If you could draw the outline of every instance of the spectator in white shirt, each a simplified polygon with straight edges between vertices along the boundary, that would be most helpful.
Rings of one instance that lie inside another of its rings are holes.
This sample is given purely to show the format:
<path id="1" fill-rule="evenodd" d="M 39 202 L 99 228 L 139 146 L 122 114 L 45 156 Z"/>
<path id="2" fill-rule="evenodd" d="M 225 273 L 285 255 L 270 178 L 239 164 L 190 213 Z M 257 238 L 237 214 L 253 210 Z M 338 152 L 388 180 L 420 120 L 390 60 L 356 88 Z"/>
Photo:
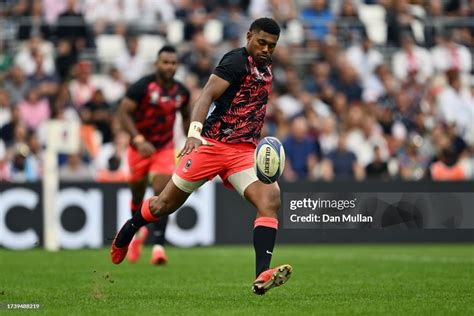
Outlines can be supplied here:
<path id="1" fill-rule="evenodd" d="M 353 152 L 356 156 L 358 161 L 364 168 L 374 160 L 374 151 L 375 147 L 378 147 L 383 161 L 387 161 L 389 157 L 388 145 L 383 135 L 382 128 L 379 126 L 374 117 L 370 116 L 365 116 L 361 128 L 354 128 L 349 131 L 347 135 L 347 148 Z"/>
<path id="2" fill-rule="evenodd" d="M 464 46 L 457 44 L 451 34 L 447 33 L 443 39 L 440 44 L 436 45 L 431 51 L 433 62 L 434 67 L 436 71 L 441 72 L 445 72 L 449 70 L 457 70 L 465 74 L 470 74 L 472 67 L 472 57 L 469 49 Z"/>
<path id="3" fill-rule="evenodd" d="M 410 34 L 405 34 L 402 40 L 402 49 L 395 53 L 392 60 L 392 69 L 397 79 L 404 81 L 408 79 L 410 75 L 415 75 L 416 81 L 419 83 L 425 83 L 433 73 L 433 68 L 431 58 L 429 51 L 414 44 L 414 41 Z"/>
<path id="4" fill-rule="evenodd" d="M 330 116 L 322 119 L 321 129 L 319 131 L 319 141 L 321 149 L 323 155 L 328 155 L 329 153 L 337 148 L 338 141 L 337 124 L 336 120 L 334 116 Z"/>
<path id="5" fill-rule="evenodd" d="M 276 105 L 278 109 L 281 110 L 286 120 L 288 120 L 297 115 L 303 113 L 303 103 L 300 97 L 303 91 L 301 86 L 301 82 L 297 78 L 293 78 L 287 82 L 287 92 L 278 97 Z"/>
<path id="6" fill-rule="evenodd" d="M 361 44 L 350 47 L 346 52 L 347 57 L 349 62 L 356 71 L 359 77 L 365 85 L 376 68 L 378 66 L 383 63 L 383 57 L 380 52 L 373 48 L 373 44 L 366 34 L 364 34 L 362 40 Z"/>
<path id="7" fill-rule="evenodd" d="M 43 40 L 39 37 L 32 37 L 28 43 L 27 47 L 20 50 L 15 59 L 15 64 L 22 69 L 27 76 L 33 75 L 37 71 L 36 55 L 43 55 L 43 61 L 42 65 L 44 72 L 48 75 L 52 75 L 55 70 L 55 65 L 54 60 L 52 55 L 47 53 L 43 48 Z"/>
<path id="8" fill-rule="evenodd" d="M 96 89 L 95 85 L 91 79 L 91 66 L 90 62 L 86 61 L 80 61 L 75 67 L 75 79 L 69 83 L 69 88 L 72 101 L 73 104 L 76 109 L 79 109 L 92 98 L 92 96 Z"/>
<path id="9" fill-rule="evenodd" d="M 377 101 L 380 97 L 384 96 L 387 92 L 386 87 L 388 81 L 393 81 L 393 75 L 388 65 L 386 64 L 381 64 L 377 66 L 374 72 L 364 84 L 364 88 L 362 97 L 363 101 L 369 103 Z"/>
<path id="10" fill-rule="evenodd" d="M 106 101 L 111 104 L 117 104 L 120 100 L 125 94 L 126 90 L 126 85 L 118 69 L 114 67 L 110 70 L 109 74 L 106 78 L 102 83 L 101 88 L 104 94 Z"/>
<path id="11" fill-rule="evenodd" d="M 455 70 L 449 70 L 446 74 L 448 81 L 448 86 L 439 93 L 437 100 L 438 116 L 441 121 L 450 124 L 455 123 L 457 128 L 458 134 L 463 137 L 469 142 L 474 130 L 474 98 L 468 89 L 462 87 L 459 72 Z"/>
<path id="12" fill-rule="evenodd" d="M 120 55 L 118 57 L 115 63 L 116 68 L 119 70 L 122 76 L 127 83 L 131 83 L 136 81 L 144 75 L 146 71 L 146 60 L 142 55 L 138 54 L 138 46 L 139 44 L 137 36 L 130 36 L 127 40 L 127 50 Z"/>

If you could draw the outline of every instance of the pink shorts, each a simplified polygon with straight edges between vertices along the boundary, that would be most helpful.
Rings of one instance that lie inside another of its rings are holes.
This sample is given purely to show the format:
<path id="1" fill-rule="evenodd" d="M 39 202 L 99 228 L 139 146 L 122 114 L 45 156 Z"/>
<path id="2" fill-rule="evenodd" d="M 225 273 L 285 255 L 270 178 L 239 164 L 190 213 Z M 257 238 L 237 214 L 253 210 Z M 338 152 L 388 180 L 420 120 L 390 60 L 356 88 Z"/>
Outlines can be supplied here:
<path id="1" fill-rule="evenodd" d="M 174 173 L 186 181 L 193 182 L 204 180 L 212 180 L 215 176 L 219 175 L 227 187 L 233 187 L 227 180 L 230 175 L 253 167 L 254 161 L 254 154 L 255 146 L 250 143 L 229 144 L 216 141 L 211 139 L 205 138 L 212 146 L 200 146 L 197 151 L 194 151 L 187 155 L 182 157 Z"/>
<path id="2" fill-rule="evenodd" d="M 147 158 L 143 158 L 137 150 L 131 146 L 129 146 L 127 151 L 129 168 L 130 170 L 130 181 L 137 181 L 142 179 L 149 174 L 157 174 L 172 175 L 176 165 L 175 158 L 175 152 L 173 147 L 169 148 L 159 149 L 151 156 Z"/>

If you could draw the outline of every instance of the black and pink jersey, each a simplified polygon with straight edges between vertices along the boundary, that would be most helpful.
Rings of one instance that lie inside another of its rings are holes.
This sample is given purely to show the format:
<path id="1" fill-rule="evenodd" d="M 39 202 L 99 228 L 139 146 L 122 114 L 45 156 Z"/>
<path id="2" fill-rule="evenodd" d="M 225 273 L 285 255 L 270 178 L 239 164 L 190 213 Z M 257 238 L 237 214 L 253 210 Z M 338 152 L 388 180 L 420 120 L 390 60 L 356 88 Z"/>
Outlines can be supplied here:
<path id="1" fill-rule="evenodd" d="M 224 55 L 219 64 L 213 73 L 231 84 L 228 88 L 214 103 L 215 108 L 205 122 L 203 129 L 203 136 L 225 143 L 250 143 L 257 144 L 260 136 L 264 121 L 265 113 L 272 80 L 271 64 L 261 67 L 257 66 L 257 64 L 249 54 L 245 48 L 239 48 L 231 51 Z"/>
<path id="2" fill-rule="evenodd" d="M 138 107 L 132 115 L 137 129 L 142 135 L 158 149 L 173 146 L 173 127 L 177 111 L 188 104 L 189 100 L 189 92 L 181 83 L 174 81 L 173 85 L 166 89 L 160 86 L 156 81 L 156 75 L 150 75 L 140 79 L 128 89 L 126 96 L 137 103 Z"/>

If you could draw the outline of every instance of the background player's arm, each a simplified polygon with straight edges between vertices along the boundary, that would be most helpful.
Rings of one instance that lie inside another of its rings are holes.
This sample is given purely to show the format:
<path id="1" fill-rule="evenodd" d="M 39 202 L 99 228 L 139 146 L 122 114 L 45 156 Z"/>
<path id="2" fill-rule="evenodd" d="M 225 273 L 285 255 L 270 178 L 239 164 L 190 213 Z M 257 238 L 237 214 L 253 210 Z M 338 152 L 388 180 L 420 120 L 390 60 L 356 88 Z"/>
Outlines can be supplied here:
<path id="1" fill-rule="evenodd" d="M 216 75 L 212 74 L 209 79 L 200 95 L 195 103 L 191 117 L 191 122 L 196 122 L 203 123 L 209 111 L 209 109 L 213 101 L 220 97 L 230 85 L 230 83 Z M 184 156 L 197 148 L 202 145 L 202 141 L 200 139 L 193 137 L 188 137 L 185 144 L 178 157 Z"/>
<path id="2" fill-rule="evenodd" d="M 122 101 L 119 107 L 117 114 L 120 121 L 123 127 L 130 135 L 133 143 L 139 152 L 143 157 L 148 157 L 152 155 L 155 150 L 154 146 L 150 143 L 141 135 L 136 127 L 131 115 L 137 108 L 137 103 L 126 96 Z"/>
<path id="3" fill-rule="evenodd" d="M 131 117 L 130 113 L 134 113 L 137 108 L 137 103 L 129 98 L 125 97 L 121 102 L 120 106 L 119 106 L 117 114 L 120 121 L 120 122 L 124 128 L 130 135 L 132 139 L 139 135 L 140 134 L 136 127 L 132 117 Z"/>

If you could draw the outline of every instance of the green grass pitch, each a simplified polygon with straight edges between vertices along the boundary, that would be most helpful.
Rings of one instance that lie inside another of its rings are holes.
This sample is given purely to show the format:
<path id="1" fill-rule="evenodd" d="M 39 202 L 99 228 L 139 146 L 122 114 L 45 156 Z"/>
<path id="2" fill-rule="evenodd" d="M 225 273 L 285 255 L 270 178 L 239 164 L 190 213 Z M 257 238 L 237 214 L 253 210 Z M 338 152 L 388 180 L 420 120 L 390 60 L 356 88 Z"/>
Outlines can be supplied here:
<path id="1" fill-rule="evenodd" d="M 252 246 L 230 246 L 184 249 L 168 248 L 169 265 L 165 267 L 155 267 L 148 264 L 150 248 L 146 248 L 141 261 L 133 266 L 125 262 L 117 267 L 110 262 L 108 249 L 96 250 L 62 251 L 57 253 L 49 253 L 39 249 L 28 251 L 0 251 L 0 315 L 30 314 L 69 315 L 272 315 L 474 315 L 474 248 L 472 244 L 458 245 L 279 245 L 274 251 L 273 264 L 290 263 L 294 267 L 292 278 L 283 286 L 272 290 L 262 297 L 251 293 L 251 284 L 254 278 L 254 255 Z M 4 303 L 38 303 L 42 305 L 40 310 L 20 311 L 7 310 Z"/>

